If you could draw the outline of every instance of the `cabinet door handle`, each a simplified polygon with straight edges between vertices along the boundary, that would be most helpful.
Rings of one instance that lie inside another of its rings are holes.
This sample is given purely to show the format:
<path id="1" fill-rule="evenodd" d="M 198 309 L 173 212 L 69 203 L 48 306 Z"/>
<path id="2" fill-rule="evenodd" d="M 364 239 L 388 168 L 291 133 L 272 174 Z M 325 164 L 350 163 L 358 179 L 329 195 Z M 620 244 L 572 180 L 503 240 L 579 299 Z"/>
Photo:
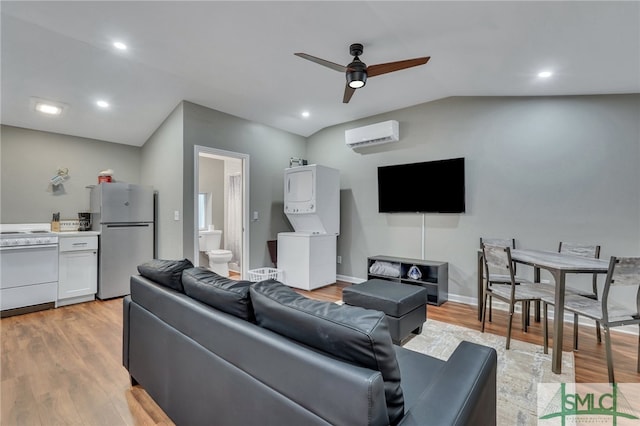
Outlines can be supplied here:
<path id="1" fill-rule="evenodd" d="M 85 246 L 88 244 L 85 242 L 81 243 L 72 243 L 72 246 Z"/>

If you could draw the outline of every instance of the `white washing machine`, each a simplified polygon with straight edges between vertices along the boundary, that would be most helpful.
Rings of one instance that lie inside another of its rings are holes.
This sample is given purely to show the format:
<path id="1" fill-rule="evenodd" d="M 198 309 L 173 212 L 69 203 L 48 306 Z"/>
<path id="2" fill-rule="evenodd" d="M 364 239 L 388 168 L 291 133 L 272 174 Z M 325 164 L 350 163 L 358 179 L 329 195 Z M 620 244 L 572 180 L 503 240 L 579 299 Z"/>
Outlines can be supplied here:
<path id="1" fill-rule="evenodd" d="M 317 234 L 302 232 L 278 233 L 278 268 L 283 270 L 283 282 L 289 286 L 306 290 L 311 290 L 335 283 L 336 279 L 336 255 L 337 235 Z"/>

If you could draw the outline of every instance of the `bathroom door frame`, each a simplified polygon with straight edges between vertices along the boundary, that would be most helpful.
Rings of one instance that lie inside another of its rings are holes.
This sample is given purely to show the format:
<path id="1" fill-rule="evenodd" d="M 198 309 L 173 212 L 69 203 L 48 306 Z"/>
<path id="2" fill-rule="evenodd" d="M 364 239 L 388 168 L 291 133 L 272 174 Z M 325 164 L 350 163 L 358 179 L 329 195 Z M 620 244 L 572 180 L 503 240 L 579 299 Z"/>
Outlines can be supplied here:
<path id="1" fill-rule="evenodd" d="M 194 265 L 199 267 L 199 240 L 198 217 L 199 176 L 200 164 L 200 154 L 207 154 L 241 160 L 242 186 L 242 242 L 241 265 L 241 277 L 244 278 L 248 276 L 249 255 L 250 255 L 249 245 L 250 237 L 249 233 L 250 229 L 249 224 L 249 202 L 250 198 L 249 187 L 249 169 L 250 156 L 247 154 L 218 149 L 204 146 L 194 145 L 194 192 L 193 196 L 194 208 L 194 220 L 193 239 L 194 243 L 193 252 Z"/>

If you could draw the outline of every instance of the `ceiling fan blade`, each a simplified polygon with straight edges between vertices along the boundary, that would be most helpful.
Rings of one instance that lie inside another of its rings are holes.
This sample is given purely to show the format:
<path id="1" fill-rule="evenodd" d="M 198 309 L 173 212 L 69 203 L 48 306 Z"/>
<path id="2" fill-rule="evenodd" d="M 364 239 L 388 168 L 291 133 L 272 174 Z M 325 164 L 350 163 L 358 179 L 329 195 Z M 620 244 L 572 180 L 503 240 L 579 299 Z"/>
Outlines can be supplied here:
<path id="1" fill-rule="evenodd" d="M 367 76 L 371 77 L 404 69 L 421 65 L 426 64 L 431 57 L 420 57 L 422 58 L 417 58 L 393 62 L 381 64 L 372 65 L 367 68 Z"/>
<path id="2" fill-rule="evenodd" d="M 356 89 L 351 88 L 348 84 L 346 84 L 343 98 L 343 103 L 349 103 L 350 100 L 354 93 Z"/>
<path id="3" fill-rule="evenodd" d="M 319 58 L 309 55 L 305 53 L 293 53 L 297 56 L 308 60 L 340 72 L 347 72 L 347 67 L 338 64 Z"/>

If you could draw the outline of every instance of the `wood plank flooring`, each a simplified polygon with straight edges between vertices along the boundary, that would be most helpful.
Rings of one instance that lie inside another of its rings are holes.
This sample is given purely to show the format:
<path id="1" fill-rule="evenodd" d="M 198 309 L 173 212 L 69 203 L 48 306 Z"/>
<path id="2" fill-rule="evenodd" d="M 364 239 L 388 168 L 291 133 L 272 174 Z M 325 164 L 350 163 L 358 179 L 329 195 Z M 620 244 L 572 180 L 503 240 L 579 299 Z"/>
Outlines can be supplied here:
<path id="1" fill-rule="evenodd" d="M 0 319 L 0 378 L 1 384 L 0 425 L 173 425 L 171 421 L 140 386 L 130 387 L 128 374 L 121 364 L 122 298 L 106 301 L 98 301 Z M 594 328 L 580 327 L 580 351 L 576 352 L 576 381 L 581 382 L 602 382 L 607 380 L 604 346 L 596 343 Z M 613 342 L 616 376 L 620 382 L 640 382 L 640 374 L 636 372 L 636 363 L 638 336 L 613 332 Z M 428 318 L 480 330 L 474 306 L 448 302 L 440 307 L 428 306 Z M 312 292 L 299 292 L 317 299 L 329 301 L 340 300 L 343 288 L 350 284 L 338 283 Z M 533 322 L 530 332 L 524 333 L 516 327 L 512 338 L 538 344 L 542 342 L 541 325 Z M 506 313 L 494 309 L 494 321 L 486 327 L 488 332 L 502 335 L 506 329 Z M 565 328 L 565 350 L 571 350 L 572 329 Z M 520 324 L 518 317 L 513 324 Z"/>

